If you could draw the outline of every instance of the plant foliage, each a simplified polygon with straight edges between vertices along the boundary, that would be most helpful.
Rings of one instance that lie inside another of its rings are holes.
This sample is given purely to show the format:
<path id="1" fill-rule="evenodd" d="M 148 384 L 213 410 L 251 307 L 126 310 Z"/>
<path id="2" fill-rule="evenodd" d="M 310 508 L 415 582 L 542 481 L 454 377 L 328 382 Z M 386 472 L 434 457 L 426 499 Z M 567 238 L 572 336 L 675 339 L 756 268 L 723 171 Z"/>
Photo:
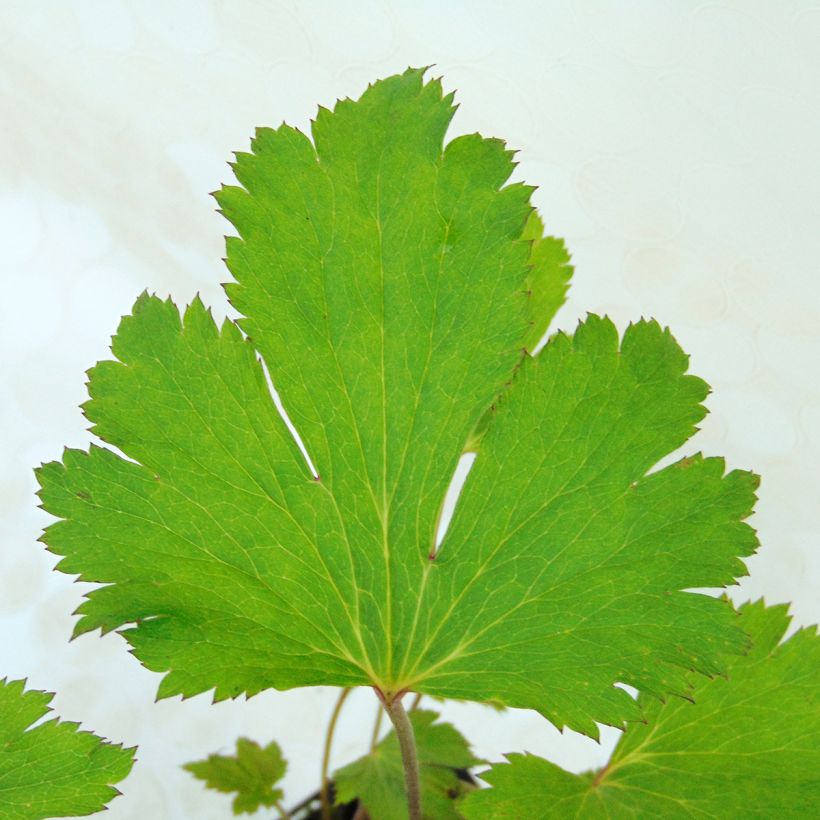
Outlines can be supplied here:
<path id="1" fill-rule="evenodd" d="M 227 793 L 237 792 L 233 802 L 233 814 L 253 813 L 262 807 L 276 807 L 283 796 L 282 790 L 275 785 L 285 776 L 287 764 L 277 743 L 272 742 L 263 748 L 257 742 L 244 738 L 238 738 L 236 746 L 236 754 L 228 756 L 213 754 L 204 760 L 186 764 L 184 768 L 199 779 L 203 780 L 208 788 Z"/>
<path id="2" fill-rule="evenodd" d="M 620 336 L 608 320 L 590 316 L 572 336 L 558 334 L 534 358 L 529 352 L 563 298 L 570 269 L 562 244 L 541 237 L 526 184 L 508 182 L 515 163 L 502 142 L 472 134 L 442 143 L 455 106 L 436 81 L 424 82 L 422 71 L 412 70 L 370 86 L 360 99 L 320 110 L 309 138 L 294 128 L 262 129 L 233 165 L 239 185 L 222 188 L 216 199 L 240 235 L 228 240 L 229 298 L 243 318 L 217 326 L 198 299 L 182 315 L 171 302 L 143 294 L 112 340 L 114 358 L 90 370 L 87 415 L 98 438 L 118 449 L 71 450 L 39 471 L 43 506 L 60 519 L 44 535 L 62 570 L 101 584 L 81 607 L 76 632 L 119 629 L 147 668 L 164 673 L 159 695 L 193 695 L 213 688 L 216 699 L 305 685 L 374 686 L 390 698 L 405 690 L 537 709 L 555 723 L 596 735 L 596 721 L 616 725 L 640 717 L 641 708 L 616 683 L 625 681 L 656 697 L 690 690 L 690 670 L 716 675 L 748 643 L 728 603 L 687 589 L 732 584 L 757 541 L 743 520 L 753 509 L 755 476 L 725 471 L 722 460 L 692 456 L 658 471 L 652 467 L 686 442 L 704 414 L 705 383 L 686 373 L 687 359 L 666 329 L 642 320 Z M 442 544 L 434 547 L 443 497 L 459 458 L 468 446 L 479 453 Z M 313 474 L 272 400 L 260 355 L 309 454 Z"/>

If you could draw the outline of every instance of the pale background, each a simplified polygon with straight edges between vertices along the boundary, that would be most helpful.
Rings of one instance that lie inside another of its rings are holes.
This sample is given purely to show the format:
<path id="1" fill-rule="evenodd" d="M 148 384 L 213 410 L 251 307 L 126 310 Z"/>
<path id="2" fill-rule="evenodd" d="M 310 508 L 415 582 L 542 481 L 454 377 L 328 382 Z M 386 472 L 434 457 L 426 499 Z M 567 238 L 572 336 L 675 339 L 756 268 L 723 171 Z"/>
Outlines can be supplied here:
<path id="1" fill-rule="evenodd" d="M 143 287 L 186 303 L 197 292 L 224 315 L 222 236 L 228 229 L 207 194 L 229 178 L 230 151 L 246 148 L 253 127 L 286 121 L 304 128 L 320 103 L 360 94 L 368 82 L 408 66 L 432 64 L 462 104 L 452 131 L 501 136 L 520 151 L 520 176 L 540 186 L 535 198 L 551 231 L 566 238 L 577 266 L 575 283 L 557 324 L 570 329 L 586 311 L 607 312 L 621 325 L 644 314 L 669 325 L 692 358 L 692 369 L 712 384 L 711 413 L 690 449 L 726 455 L 730 467 L 754 468 L 764 476 L 755 519 L 764 546 L 734 598 L 791 602 L 796 624 L 818 620 L 820 463 L 820 162 L 820 6 L 815 2 L 448 2 L 110 2 L 4 2 L 0 5 L 0 448 L 0 675 L 28 676 L 32 686 L 57 690 L 58 712 L 114 739 L 140 745 L 139 762 L 108 815 L 112 818 L 228 818 L 230 798 L 206 792 L 177 766 L 210 751 L 229 749 L 238 734 L 281 742 L 292 764 L 285 783 L 289 804 L 311 791 L 317 783 L 318 748 L 335 693 L 329 689 L 268 694 L 211 708 L 208 697 L 152 703 L 159 677 L 141 668 L 116 635 L 67 642 L 83 587 L 50 570 L 55 561 L 35 541 L 48 516 L 35 508 L 32 467 L 88 440 L 80 413 L 85 369 L 108 354 L 108 338 Z M 570 732 L 562 736 L 533 713 L 495 714 L 478 706 L 448 704 L 443 712 L 473 738 L 478 753 L 494 760 L 505 751 L 528 749 L 579 771 L 604 759 L 617 733 L 606 732 L 602 746 Z M 374 698 L 362 690 L 342 719 L 334 761 L 340 764 L 360 753 L 371 729 Z"/>

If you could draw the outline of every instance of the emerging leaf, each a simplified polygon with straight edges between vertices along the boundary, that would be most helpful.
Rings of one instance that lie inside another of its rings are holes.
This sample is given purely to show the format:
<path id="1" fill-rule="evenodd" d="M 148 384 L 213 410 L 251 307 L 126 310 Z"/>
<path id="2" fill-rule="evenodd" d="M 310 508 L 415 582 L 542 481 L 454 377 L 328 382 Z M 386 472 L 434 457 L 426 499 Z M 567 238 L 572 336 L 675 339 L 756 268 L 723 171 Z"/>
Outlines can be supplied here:
<path id="1" fill-rule="evenodd" d="M 263 748 L 256 742 L 245 738 L 239 738 L 236 745 L 236 754 L 232 756 L 211 755 L 205 760 L 186 764 L 184 768 L 198 778 L 205 781 L 207 787 L 225 793 L 238 793 L 233 802 L 234 814 L 253 813 L 262 807 L 275 807 L 284 796 L 282 790 L 274 787 L 284 776 L 287 766 L 278 743 L 272 742 Z"/>
<path id="2" fill-rule="evenodd" d="M 469 820 L 499 820 L 526 817 L 632 818 L 637 817 L 776 818 L 815 816 L 820 798 L 820 641 L 814 629 L 801 630 L 784 643 L 779 643 L 789 623 L 785 606 L 766 607 L 760 602 L 740 608 L 742 625 L 754 642 L 750 653 L 731 662 L 727 678 L 696 682 L 693 690 L 694 704 L 676 697 L 664 703 L 641 695 L 648 723 L 631 725 L 620 741 L 606 767 L 597 772 L 576 776 L 537 756 L 509 754 L 509 764 L 497 765 L 484 778 L 494 788 L 472 792 L 459 808 Z"/>
<path id="3" fill-rule="evenodd" d="M 469 784 L 459 777 L 455 769 L 467 769 L 480 763 L 473 755 L 466 740 L 451 724 L 435 723 L 439 716 L 436 712 L 416 710 L 409 713 L 414 732 L 419 761 L 422 802 L 425 818 L 432 820 L 459 820 L 454 800 L 471 788 Z M 337 803 L 346 803 L 358 798 L 373 820 L 406 820 L 408 812 L 401 752 L 396 734 L 391 731 L 371 753 L 337 771 L 334 777 Z"/>
<path id="4" fill-rule="evenodd" d="M 245 318 L 217 327 L 198 299 L 181 316 L 174 305 L 144 294 L 117 331 L 111 360 L 90 370 L 88 415 L 96 434 L 129 457 L 95 446 L 40 469 L 43 506 L 62 519 L 44 535 L 62 570 L 102 584 L 81 607 L 77 631 L 121 629 L 146 667 L 164 673 L 160 697 L 215 689 L 215 699 L 303 685 L 376 686 L 389 698 L 405 690 L 537 709 L 554 721 L 595 735 L 597 720 L 620 725 L 639 710 L 615 682 L 626 682 L 658 694 L 686 691 L 688 668 L 712 674 L 746 644 L 727 604 L 684 589 L 723 586 L 745 571 L 737 556 L 749 555 L 757 541 L 742 520 L 752 509 L 756 479 L 699 456 L 647 475 L 652 466 L 686 441 L 703 415 L 704 382 L 685 374 L 687 360 L 668 332 L 647 321 L 629 328 L 621 343 L 610 321 L 592 317 L 571 338 L 559 334 L 535 359 L 521 353 L 561 300 L 568 270 L 555 245 L 538 244 L 526 185 L 505 183 L 514 165 L 503 143 L 470 135 L 441 144 L 454 107 L 436 80 L 425 84 L 419 70 L 373 84 L 362 97 L 319 112 L 311 140 L 293 128 L 262 129 L 234 167 L 241 186 L 224 188 L 217 198 L 241 236 L 228 240 L 229 297 Z M 481 436 L 480 450 L 445 539 L 436 552 L 436 527 L 445 492 L 461 454 Z M 261 354 L 319 475 L 313 476 L 273 403 L 257 354 Z M 546 312 L 535 325 L 531 306 Z M 540 253 L 552 247 L 549 266 Z"/>
<path id="5" fill-rule="evenodd" d="M 573 269 L 569 263 L 570 257 L 563 240 L 555 237 L 544 237 L 544 225 L 536 211 L 532 211 L 522 233 L 522 239 L 531 241 L 530 270 L 527 282 L 527 290 L 530 297 L 528 308 L 532 324 L 526 336 L 525 343 L 527 350 L 532 351 L 544 335 L 557 311 L 565 301 L 568 288 Z"/>
<path id="6" fill-rule="evenodd" d="M 11 681 L 1 680 L 0 685 L 0 816 L 6 820 L 38 820 L 42 818 L 87 815 L 103 810 L 108 802 L 120 793 L 113 785 L 127 776 L 133 766 L 135 749 L 109 743 L 89 732 L 78 730 L 79 724 L 52 719 L 31 727 L 50 711 L 51 694 L 39 691 L 24 691 L 25 680 Z"/>

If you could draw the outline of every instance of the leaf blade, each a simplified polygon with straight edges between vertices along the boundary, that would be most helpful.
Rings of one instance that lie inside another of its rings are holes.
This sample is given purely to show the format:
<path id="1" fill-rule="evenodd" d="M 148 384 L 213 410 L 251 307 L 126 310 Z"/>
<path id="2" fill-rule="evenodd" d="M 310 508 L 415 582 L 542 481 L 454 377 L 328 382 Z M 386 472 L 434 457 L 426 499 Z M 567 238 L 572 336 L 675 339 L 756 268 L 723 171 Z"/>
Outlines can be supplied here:
<path id="1" fill-rule="evenodd" d="M 213 688 L 215 699 L 302 685 L 375 686 L 388 696 L 407 690 L 537 709 L 555 722 L 595 735 L 597 721 L 618 724 L 637 715 L 635 704 L 614 683 L 629 682 L 660 693 L 686 691 L 685 669 L 714 673 L 744 644 L 723 603 L 682 591 L 692 586 L 722 586 L 741 574 L 756 541 L 743 520 L 751 510 L 756 478 L 723 471 L 722 461 L 695 457 L 651 476 L 646 471 L 693 434 L 707 387 L 686 373 L 687 360 L 667 331 L 643 321 L 619 337 L 611 323 L 591 316 L 571 338 L 558 334 L 536 358 L 524 355 L 528 333 L 549 321 L 565 290 L 569 264 L 541 234 L 525 185 L 505 184 L 514 165 L 503 143 L 469 134 L 442 145 L 453 99 L 410 69 L 317 116 L 312 140 L 291 128 L 259 129 L 250 153 L 237 155 L 237 181 L 216 196 L 240 235 L 228 241 L 229 296 L 244 318 L 217 328 L 198 299 L 183 315 L 170 303 L 143 295 L 113 341 L 116 361 L 100 363 L 90 374 L 88 414 L 97 435 L 127 457 L 96 447 L 40 469 L 42 504 L 61 519 L 43 536 L 64 570 L 101 584 L 81 607 L 77 630 L 122 629 L 141 662 L 164 675 L 159 694 L 190 696 Z M 477 437 L 482 435 L 478 457 L 441 550 L 432 550 L 441 504 L 459 456 Z M 314 478 L 274 406 L 256 353 L 261 355 L 320 475 Z"/>

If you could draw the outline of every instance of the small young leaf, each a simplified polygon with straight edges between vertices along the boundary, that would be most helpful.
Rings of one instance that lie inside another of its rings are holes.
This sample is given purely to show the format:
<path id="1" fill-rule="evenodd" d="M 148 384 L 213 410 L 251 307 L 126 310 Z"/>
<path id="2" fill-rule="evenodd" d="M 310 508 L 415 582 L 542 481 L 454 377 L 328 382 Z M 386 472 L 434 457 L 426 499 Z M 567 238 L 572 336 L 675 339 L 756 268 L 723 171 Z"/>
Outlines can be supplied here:
<path id="1" fill-rule="evenodd" d="M 653 473 L 653 466 L 687 440 L 702 417 L 706 384 L 686 374 L 687 356 L 655 322 L 639 322 L 619 338 L 610 321 L 591 316 L 571 338 L 558 334 L 536 358 L 521 354 L 562 298 L 567 263 L 531 216 L 530 187 L 506 183 L 514 164 L 503 142 L 467 135 L 442 144 L 454 108 L 437 81 L 424 83 L 422 71 L 410 70 L 319 113 L 310 139 L 292 128 L 262 129 L 234 166 L 241 187 L 223 188 L 217 199 L 241 236 L 228 240 L 229 296 L 244 319 L 217 327 L 198 299 L 181 316 L 173 304 L 143 294 L 113 340 L 114 357 L 90 370 L 88 415 L 96 435 L 129 457 L 95 446 L 45 466 L 38 472 L 44 508 L 60 518 L 44 535 L 62 570 L 103 585 L 80 607 L 76 631 L 121 629 L 146 667 L 165 674 L 158 694 L 190 696 L 214 688 L 216 699 L 305 685 L 375 686 L 389 698 L 405 690 L 539 710 L 552 721 L 594 735 L 597 721 L 619 725 L 640 715 L 636 704 L 614 683 L 625 682 L 658 694 L 686 691 L 689 668 L 713 675 L 746 644 L 727 604 L 685 589 L 724 586 L 746 572 L 741 560 L 757 543 L 743 519 L 752 511 L 756 479 L 698 455 Z M 443 543 L 435 548 L 440 507 L 460 455 L 480 438 L 477 457 Z M 319 475 L 313 476 L 274 404 L 257 354 L 261 355 Z"/>
<path id="2" fill-rule="evenodd" d="M 527 290 L 529 297 L 528 310 L 532 324 L 525 338 L 526 350 L 532 351 L 544 335 L 556 313 L 565 300 L 573 268 L 570 264 L 570 256 L 562 239 L 544 235 L 544 225 L 537 212 L 532 210 L 522 234 L 522 239 L 532 243 L 529 263 L 531 267 L 527 280 Z"/>
<path id="3" fill-rule="evenodd" d="M 108 802 L 120 793 L 113 785 L 126 777 L 133 766 L 135 749 L 109 743 L 87 731 L 80 731 L 77 723 L 62 722 L 55 718 L 31 727 L 50 711 L 51 694 L 33 690 L 25 691 L 25 680 L 11 681 L 1 680 L 0 685 L 0 816 L 6 820 L 36 820 L 40 818 L 88 815 L 103 810 Z"/>
<path id="4" fill-rule="evenodd" d="M 766 607 L 760 602 L 741 607 L 741 624 L 753 641 L 751 652 L 732 661 L 726 678 L 698 680 L 692 692 L 694 704 L 676 697 L 665 702 L 641 695 L 648 723 L 629 725 L 606 767 L 597 772 L 576 776 L 541 758 L 529 755 L 509 754 L 509 763 L 498 765 L 483 777 L 493 788 L 474 791 L 459 807 L 468 820 L 503 820 L 524 817 L 632 818 L 636 817 L 777 818 L 815 816 L 820 800 L 820 643 L 815 628 L 800 630 L 784 643 L 779 643 L 789 623 L 785 606 Z"/>
<path id="5" fill-rule="evenodd" d="M 272 742 L 263 748 L 255 741 L 239 738 L 236 745 L 236 754 L 232 756 L 211 755 L 205 760 L 186 764 L 184 768 L 198 778 L 205 781 L 207 787 L 221 792 L 238 793 L 233 802 L 234 814 L 253 813 L 262 807 L 275 807 L 283 796 L 282 790 L 274 787 L 285 774 L 287 766 L 278 743 Z"/>
<path id="6" fill-rule="evenodd" d="M 458 776 L 455 769 L 467 769 L 482 762 L 473 756 L 468 743 L 451 724 L 435 723 L 439 715 L 434 711 L 416 710 L 409 713 L 414 732 L 420 767 L 420 777 L 424 817 L 430 820 L 458 820 L 454 799 L 464 793 L 470 786 Z M 372 752 L 337 771 L 334 776 L 337 803 L 346 803 L 358 798 L 373 820 L 407 820 L 407 805 L 403 765 L 398 740 L 392 730 Z"/>

